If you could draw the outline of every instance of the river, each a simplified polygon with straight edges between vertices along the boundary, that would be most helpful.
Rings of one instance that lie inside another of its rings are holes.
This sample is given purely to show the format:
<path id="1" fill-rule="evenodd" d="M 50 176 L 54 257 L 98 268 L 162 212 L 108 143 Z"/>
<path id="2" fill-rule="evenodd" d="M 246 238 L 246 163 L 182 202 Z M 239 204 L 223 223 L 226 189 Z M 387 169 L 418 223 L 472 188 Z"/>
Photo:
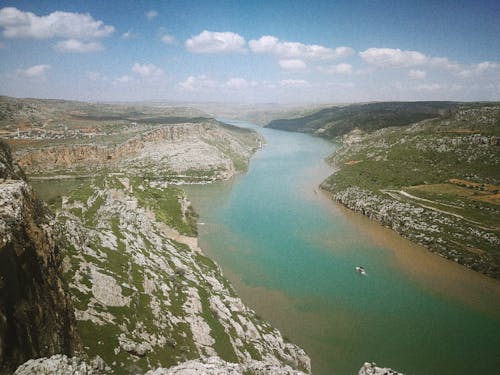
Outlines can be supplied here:
<path id="1" fill-rule="evenodd" d="M 366 360 L 410 374 L 468 374 L 491 373 L 500 370 L 500 283 L 445 260 L 402 238 L 390 230 L 379 225 L 334 203 L 317 188 L 320 182 L 332 172 L 323 159 L 336 148 L 331 142 L 306 135 L 258 128 L 246 123 L 231 121 L 236 125 L 254 128 L 266 138 L 267 144 L 252 158 L 248 172 L 229 181 L 206 186 L 186 186 L 186 190 L 200 216 L 200 242 L 202 249 L 220 265 L 242 299 L 260 315 L 274 324 L 285 336 L 305 349 L 312 358 L 313 374 L 354 374 Z M 356 265 L 364 265 L 368 275 L 363 276 L 355 272 Z"/>

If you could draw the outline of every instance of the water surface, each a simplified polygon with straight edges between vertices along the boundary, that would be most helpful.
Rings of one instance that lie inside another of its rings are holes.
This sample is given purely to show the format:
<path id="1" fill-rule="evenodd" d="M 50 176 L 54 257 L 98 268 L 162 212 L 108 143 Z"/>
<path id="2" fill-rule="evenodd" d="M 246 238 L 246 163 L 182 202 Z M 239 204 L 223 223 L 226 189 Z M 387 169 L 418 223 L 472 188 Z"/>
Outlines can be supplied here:
<path id="1" fill-rule="evenodd" d="M 412 374 L 467 374 L 489 372 L 500 367 L 500 283 L 445 260 L 403 239 L 393 232 L 363 217 L 337 205 L 317 189 L 317 185 L 331 172 L 323 160 L 335 147 L 332 143 L 306 135 L 259 128 L 268 143 L 252 159 L 248 173 L 227 182 L 206 186 L 189 186 L 185 188 L 200 215 L 200 242 L 204 251 L 218 262 L 245 302 L 280 329 L 284 335 L 305 349 L 312 358 L 314 374 L 355 374 L 364 361 L 372 361 Z M 369 272 L 365 278 L 354 271 L 356 265 L 363 265 Z M 251 125 L 233 122 L 237 125 Z"/>

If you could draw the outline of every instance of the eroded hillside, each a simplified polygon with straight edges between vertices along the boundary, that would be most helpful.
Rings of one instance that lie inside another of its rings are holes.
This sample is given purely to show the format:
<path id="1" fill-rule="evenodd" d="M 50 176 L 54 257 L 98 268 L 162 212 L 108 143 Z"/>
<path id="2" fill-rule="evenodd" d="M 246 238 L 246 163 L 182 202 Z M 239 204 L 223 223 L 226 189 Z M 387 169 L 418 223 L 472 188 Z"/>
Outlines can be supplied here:
<path id="1" fill-rule="evenodd" d="M 245 170 L 250 157 L 263 141 L 256 133 L 224 124 L 210 118 L 182 116 L 188 109 L 136 107 L 103 105 L 74 102 L 4 98 L 0 100 L 0 111 L 2 118 L 0 130 L 13 149 L 15 158 L 29 176 L 65 175 L 74 176 L 93 175 L 103 172 L 132 172 L 139 175 L 160 178 L 172 181 L 201 183 L 230 178 L 236 173 Z"/>
<path id="2" fill-rule="evenodd" d="M 374 219 L 447 258 L 495 278 L 500 278 L 500 198 L 500 106 L 496 104 L 469 104 L 459 106 L 451 112 L 437 118 L 418 122 L 410 126 L 387 128 L 370 133 L 357 129 L 342 138 L 342 147 L 329 159 L 339 170 L 322 184 L 322 188 L 332 193 L 334 198 L 345 205 Z"/>

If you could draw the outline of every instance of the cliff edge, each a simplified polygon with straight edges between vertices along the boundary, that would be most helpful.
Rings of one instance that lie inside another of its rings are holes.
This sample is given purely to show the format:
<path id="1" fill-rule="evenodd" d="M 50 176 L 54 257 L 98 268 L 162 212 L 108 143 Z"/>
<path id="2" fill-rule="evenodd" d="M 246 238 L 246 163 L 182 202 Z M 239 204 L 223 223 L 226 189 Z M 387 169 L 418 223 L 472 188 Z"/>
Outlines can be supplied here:
<path id="1" fill-rule="evenodd" d="M 31 188 L 23 178 L 23 172 L 12 163 L 11 150 L 0 140 L 0 373 L 12 373 L 18 365 L 30 358 L 48 356 L 57 353 L 73 354 L 78 345 L 76 322 L 70 299 L 64 288 L 60 270 L 62 253 L 50 224 L 52 216 L 41 201 L 37 199 Z"/>

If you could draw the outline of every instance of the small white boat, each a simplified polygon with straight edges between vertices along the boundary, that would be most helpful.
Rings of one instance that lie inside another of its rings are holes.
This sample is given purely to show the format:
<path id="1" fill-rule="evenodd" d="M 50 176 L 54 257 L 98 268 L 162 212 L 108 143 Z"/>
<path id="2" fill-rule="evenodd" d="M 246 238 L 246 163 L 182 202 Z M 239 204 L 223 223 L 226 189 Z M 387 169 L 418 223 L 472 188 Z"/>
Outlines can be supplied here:
<path id="1" fill-rule="evenodd" d="M 366 271 L 363 266 L 357 266 L 356 265 L 355 270 L 362 275 L 366 275 Z"/>

